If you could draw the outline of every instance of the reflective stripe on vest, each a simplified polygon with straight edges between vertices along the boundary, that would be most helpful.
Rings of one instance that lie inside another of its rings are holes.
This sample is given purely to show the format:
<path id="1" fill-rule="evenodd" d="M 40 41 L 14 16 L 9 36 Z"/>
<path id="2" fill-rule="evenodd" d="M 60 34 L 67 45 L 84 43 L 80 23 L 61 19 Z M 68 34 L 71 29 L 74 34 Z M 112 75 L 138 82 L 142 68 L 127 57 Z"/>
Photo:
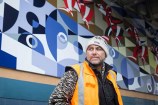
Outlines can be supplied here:
<path id="1" fill-rule="evenodd" d="M 84 85 L 83 72 L 83 64 L 80 64 L 80 75 L 78 81 L 78 92 L 79 98 L 78 96 L 79 100 L 78 105 L 84 105 Z"/>
<path id="2" fill-rule="evenodd" d="M 112 71 L 110 70 L 109 72 L 114 79 L 116 80 L 116 79 Z"/>

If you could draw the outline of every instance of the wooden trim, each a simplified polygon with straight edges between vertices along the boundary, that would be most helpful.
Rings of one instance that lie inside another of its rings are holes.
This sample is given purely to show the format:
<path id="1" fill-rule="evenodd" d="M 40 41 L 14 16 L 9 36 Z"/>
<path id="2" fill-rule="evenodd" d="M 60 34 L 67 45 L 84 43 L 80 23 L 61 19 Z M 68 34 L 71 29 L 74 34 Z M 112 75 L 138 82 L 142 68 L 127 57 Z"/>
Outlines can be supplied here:
<path id="1" fill-rule="evenodd" d="M 40 83 L 53 85 L 57 85 L 60 79 L 58 78 L 53 77 L 39 74 L 28 72 L 16 70 L 1 68 L 0 69 L 0 77 L 8 78 L 13 79 L 25 81 Z"/>

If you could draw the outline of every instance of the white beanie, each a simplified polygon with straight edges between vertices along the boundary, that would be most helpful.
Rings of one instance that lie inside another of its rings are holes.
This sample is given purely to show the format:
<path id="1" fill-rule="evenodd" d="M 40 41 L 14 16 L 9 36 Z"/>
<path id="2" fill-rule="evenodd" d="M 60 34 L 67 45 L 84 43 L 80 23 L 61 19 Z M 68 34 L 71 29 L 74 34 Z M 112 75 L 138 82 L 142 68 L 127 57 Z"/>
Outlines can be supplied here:
<path id="1" fill-rule="evenodd" d="M 105 39 L 100 36 L 94 36 L 94 37 L 90 39 L 86 47 L 86 52 L 87 50 L 87 48 L 91 45 L 97 45 L 100 46 L 105 52 L 107 56 L 109 53 L 108 46 L 105 40 Z"/>

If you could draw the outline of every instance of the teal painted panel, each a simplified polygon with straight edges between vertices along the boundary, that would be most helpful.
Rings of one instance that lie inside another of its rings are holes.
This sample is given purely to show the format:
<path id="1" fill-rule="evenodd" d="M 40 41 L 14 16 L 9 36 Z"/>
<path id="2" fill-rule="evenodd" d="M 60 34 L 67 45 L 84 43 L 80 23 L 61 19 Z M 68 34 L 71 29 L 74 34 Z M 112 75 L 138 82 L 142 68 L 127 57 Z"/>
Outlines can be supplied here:
<path id="1" fill-rule="evenodd" d="M 48 100 L 50 95 L 55 87 L 55 85 L 49 85 L 37 83 L 23 81 L 11 79 L 5 78 L 0 78 L 0 105 L 46 105 L 48 104 Z M 148 100 L 137 98 L 128 97 L 122 96 L 124 105 L 158 105 L 158 101 Z"/>
<path id="2" fill-rule="evenodd" d="M 5 78 L 0 78 L 0 97 L 7 98 L 21 99 L 28 100 L 46 101 L 48 101 L 50 95 L 55 87 L 56 86 L 51 85 L 36 83 L 23 81 L 11 79 Z"/>
<path id="3" fill-rule="evenodd" d="M 155 105 L 158 105 L 158 101 L 155 101 Z M 157 100 L 158 100 L 158 99 L 157 98 Z"/>
<path id="4" fill-rule="evenodd" d="M 152 100 L 148 100 L 139 98 L 127 97 L 123 96 L 122 99 L 123 97 L 123 101 L 124 105 L 158 105 L 158 101 Z"/>
<path id="5" fill-rule="evenodd" d="M 31 101 L 27 100 L 22 100 L 10 99 L 0 98 L 0 105 L 48 105 L 48 101 L 33 101 L 29 100 Z"/>

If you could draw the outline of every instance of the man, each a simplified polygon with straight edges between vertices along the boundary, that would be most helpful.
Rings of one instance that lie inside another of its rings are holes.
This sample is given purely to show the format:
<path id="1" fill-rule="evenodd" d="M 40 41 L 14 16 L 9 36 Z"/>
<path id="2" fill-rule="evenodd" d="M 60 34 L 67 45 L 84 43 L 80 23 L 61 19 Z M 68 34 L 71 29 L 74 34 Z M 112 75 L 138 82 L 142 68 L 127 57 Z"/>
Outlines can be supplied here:
<path id="1" fill-rule="evenodd" d="M 122 100 L 116 81 L 116 73 L 113 71 L 111 66 L 105 63 L 104 61 L 108 54 L 108 49 L 107 45 L 104 40 L 101 36 L 95 36 L 89 41 L 86 47 L 86 58 L 84 62 L 80 64 L 76 64 L 72 66 L 68 67 L 65 68 L 65 72 L 66 71 L 64 75 L 52 94 L 51 95 L 49 101 L 49 105 L 123 105 Z"/>

